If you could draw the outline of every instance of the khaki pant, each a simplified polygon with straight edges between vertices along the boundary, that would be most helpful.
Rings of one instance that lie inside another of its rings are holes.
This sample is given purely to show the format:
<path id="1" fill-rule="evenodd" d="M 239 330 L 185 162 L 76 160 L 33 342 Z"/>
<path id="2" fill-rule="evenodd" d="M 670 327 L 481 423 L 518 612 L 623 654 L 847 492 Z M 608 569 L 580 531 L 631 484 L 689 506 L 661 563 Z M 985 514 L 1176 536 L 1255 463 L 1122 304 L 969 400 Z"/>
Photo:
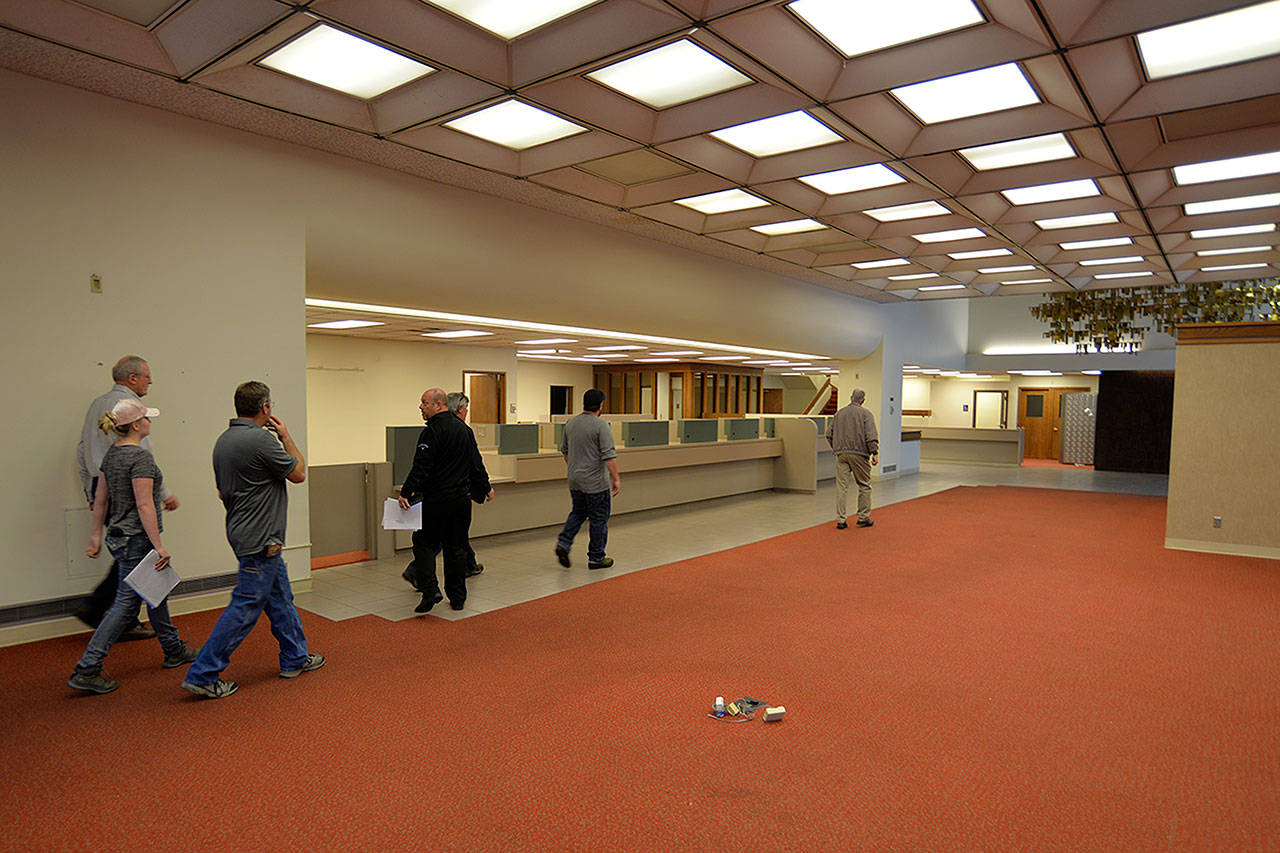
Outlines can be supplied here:
<path id="1" fill-rule="evenodd" d="M 847 518 L 846 507 L 846 499 L 851 476 L 858 486 L 857 510 L 858 521 L 868 520 L 871 506 L 871 485 L 870 476 L 871 472 L 869 456 L 850 453 L 844 453 L 837 456 L 836 475 L 837 492 L 836 497 L 836 512 L 838 521 L 845 522 Z"/>

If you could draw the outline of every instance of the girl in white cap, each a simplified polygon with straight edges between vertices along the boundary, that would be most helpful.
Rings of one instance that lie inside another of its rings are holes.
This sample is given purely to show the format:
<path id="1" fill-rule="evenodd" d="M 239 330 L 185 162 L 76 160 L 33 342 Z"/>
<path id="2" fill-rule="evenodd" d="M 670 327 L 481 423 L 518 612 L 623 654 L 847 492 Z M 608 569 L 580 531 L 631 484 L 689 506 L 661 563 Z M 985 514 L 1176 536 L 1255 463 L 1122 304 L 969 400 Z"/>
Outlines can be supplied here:
<path id="1" fill-rule="evenodd" d="M 158 556 L 156 570 L 163 570 L 171 560 L 161 541 L 161 511 L 162 475 L 151 453 L 139 445 L 150 432 L 152 419 L 160 412 L 133 399 L 124 399 L 98 422 L 104 432 L 117 438 L 103 457 L 93 507 L 93 527 L 86 555 L 97 558 L 104 542 L 103 527 L 106 522 L 105 545 L 118 563 L 121 581 L 114 604 L 99 624 L 67 684 L 75 689 L 98 694 L 114 691 L 119 686 L 101 668 L 108 651 L 125 628 L 135 622 L 144 599 L 123 580 L 153 548 Z M 194 661 L 197 652 L 184 644 L 170 619 L 166 599 L 155 608 L 148 604 L 149 619 L 164 652 L 163 667 L 174 668 Z"/>

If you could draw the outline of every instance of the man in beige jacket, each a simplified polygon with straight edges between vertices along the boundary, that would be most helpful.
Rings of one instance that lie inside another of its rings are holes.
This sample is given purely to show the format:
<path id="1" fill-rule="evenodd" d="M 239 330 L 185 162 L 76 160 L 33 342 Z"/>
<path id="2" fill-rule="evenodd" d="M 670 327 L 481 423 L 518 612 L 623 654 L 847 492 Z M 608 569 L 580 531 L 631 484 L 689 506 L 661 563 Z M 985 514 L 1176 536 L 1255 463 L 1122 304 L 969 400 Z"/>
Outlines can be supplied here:
<path id="1" fill-rule="evenodd" d="M 870 517 L 871 499 L 871 466 L 878 463 L 878 434 L 873 414 L 862 405 L 865 399 L 865 390 L 856 388 L 851 394 L 851 404 L 839 410 L 829 423 L 826 434 L 837 459 L 837 492 L 836 499 L 837 529 L 847 529 L 846 499 L 851 475 L 858 485 L 857 513 L 857 527 L 869 527 L 874 524 Z"/>

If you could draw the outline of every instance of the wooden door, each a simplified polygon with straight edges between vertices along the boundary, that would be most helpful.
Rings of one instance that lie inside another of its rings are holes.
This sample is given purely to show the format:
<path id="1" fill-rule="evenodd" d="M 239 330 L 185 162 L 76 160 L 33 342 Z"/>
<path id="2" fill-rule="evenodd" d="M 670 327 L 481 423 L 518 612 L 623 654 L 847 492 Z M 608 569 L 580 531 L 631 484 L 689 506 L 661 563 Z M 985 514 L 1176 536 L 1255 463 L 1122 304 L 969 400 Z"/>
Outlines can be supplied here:
<path id="1" fill-rule="evenodd" d="M 502 416 L 502 399 L 501 376 L 497 374 L 483 373 L 472 373 L 467 376 L 470 386 L 470 404 L 468 421 L 475 424 L 497 424 L 504 423 Z"/>
<path id="2" fill-rule="evenodd" d="M 763 390 L 763 413 L 782 413 L 784 406 L 784 389 L 775 389 L 767 388 Z"/>
<path id="3" fill-rule="evenodd" d="M 1054 388 L 1023 388 L 1019 390 L 1018 426 L 1024 430 L 1024 458 L 1055 459 L 1060 457 L 1061 439 L 1062 395 L 1091 390 L 1086 387 L 1058 387 Z"/>

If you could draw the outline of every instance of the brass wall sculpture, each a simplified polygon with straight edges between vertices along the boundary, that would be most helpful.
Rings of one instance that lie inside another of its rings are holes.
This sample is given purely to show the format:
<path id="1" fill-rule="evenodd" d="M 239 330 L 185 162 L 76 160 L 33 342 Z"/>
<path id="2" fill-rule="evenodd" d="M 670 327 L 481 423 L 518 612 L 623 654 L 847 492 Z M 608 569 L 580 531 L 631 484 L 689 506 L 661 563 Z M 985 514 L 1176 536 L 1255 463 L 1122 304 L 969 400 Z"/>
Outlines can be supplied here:
<path id="1" fill-rule="evenodd" d="M 1146 331 L 1167 333 L 1180 323 L 1208 323 L 1280 320 L 1280 283 L 1275 279 L 1231 281 L 1067 292 L 1049 294 L 1047 301 L 1028 309 L 1034 317 L 1048 324 L 1045 337 L 1054 342 L 1074 344 L 1078 352 L 1111 350 L 1132 352 L 1139 349 Z"/>

